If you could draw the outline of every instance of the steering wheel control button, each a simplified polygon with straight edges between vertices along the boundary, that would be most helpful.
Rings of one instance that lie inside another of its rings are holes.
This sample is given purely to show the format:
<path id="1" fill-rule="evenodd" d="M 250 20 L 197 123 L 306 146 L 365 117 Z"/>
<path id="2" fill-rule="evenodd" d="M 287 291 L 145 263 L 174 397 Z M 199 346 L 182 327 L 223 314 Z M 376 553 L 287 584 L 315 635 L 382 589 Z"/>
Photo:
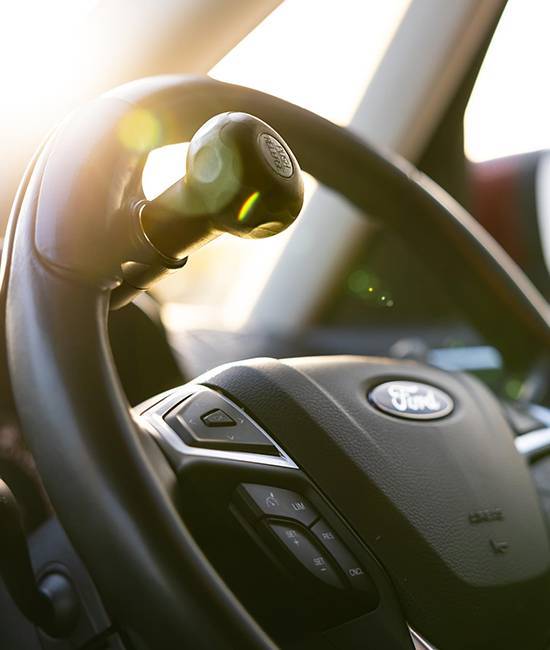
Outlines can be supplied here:
<path id="1" fill-rule="evenodd" d="M 221 409 L 216 409 L 201 416 L 201 419 L 204 424 L 209 427 L 229 427 L 234 426 L 237 424 L 235 420 Z"/>
<path id="2" fill-rule="evenodd" d="M 274 522 L 268 521 L 267 526 L 271 531 L 302 566 L 312 575 L 321 580 L 328 585 L 341 589 L 345 586 L 338 574 L 332 565 L 328 554 L 310 538 L 307 532 L 298 527 L 279 522 Z"/>
<path id="3" fill-rule="evenodd" d="M 438 388 L 424 383 L 403 380 L 386 382 L 378 385 L 369 393 L 369 400 L 376 408 L 390 415 L 408 419 L 429 420 L 443 418 L 452 412 L 454 408 L 454 402 L 448 394 Z"/>
<path id="4" fill-rule="evenodd" d="M 223 450 L 251 452 L 261 454 L 278 455 L 278 450 L 257 426 L 250 419 L 217 393 L 208 389 L 204 389 L 192 395 L 176 406 L 164 416 L 165 421 L 180 437 L 184 442 L 190 446 Z"/>
<path id="5" fill-rule="evenodd" d="M 286 489 L 263 485 L 253 484 L 244 484 L 239 487 L 238 494 L 255 519 L 267 516 L 284 518 L 299 522 L 305 526 L 309 526 L 318 518 L 318 514 L 304 497 L 297 493 Z"/>
<path id="6" fill-rule="evenodd" d="M 357 560 L 338 537 L 332 528 L 325 521 L 320 520 L 310 529 L 313 534 L 330 554 L 336 563 L 345 575 L 353 588 L 371 593 L 376 593 L 376 589 L 372 581 Z"/>

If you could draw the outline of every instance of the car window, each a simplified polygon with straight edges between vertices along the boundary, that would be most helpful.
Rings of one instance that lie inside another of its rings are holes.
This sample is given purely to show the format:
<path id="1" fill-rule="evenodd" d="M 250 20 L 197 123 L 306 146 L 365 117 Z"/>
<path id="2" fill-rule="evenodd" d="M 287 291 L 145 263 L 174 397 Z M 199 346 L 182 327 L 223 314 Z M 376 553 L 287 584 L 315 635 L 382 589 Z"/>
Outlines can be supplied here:
<path id="1" fill-rule="evenodd" d="M 543 0 L 509 0 L 500 20 L 481 68 L 466 111 L 464 124 L 465 150 L 467 157 L 475 162 L 541 149 L 550 149 L 550 87 L 547 82 L 547 69 L 550 58 L 550 40 L 547 33 L 550 20 L 550 3 Z"/>
<path id="2" fill-rule="evenodd" d="M 465 151 L 467 157 L 474 162 L 481 162 L 513 155 L 546 150 L 550 152 L 550 88 L 547 82 L 547 64 L 550 59 L 550 43 L 547 32 L 550 16 L 550 3 L 540 0 L 509 0 L 497 28 L 481 68 L 465 114 L 464 127 Z M 550 273 L 550 157 L 550 153 L 541 154 L 536 174 L 536 201 L 540 240 L 547 267 Z"/>

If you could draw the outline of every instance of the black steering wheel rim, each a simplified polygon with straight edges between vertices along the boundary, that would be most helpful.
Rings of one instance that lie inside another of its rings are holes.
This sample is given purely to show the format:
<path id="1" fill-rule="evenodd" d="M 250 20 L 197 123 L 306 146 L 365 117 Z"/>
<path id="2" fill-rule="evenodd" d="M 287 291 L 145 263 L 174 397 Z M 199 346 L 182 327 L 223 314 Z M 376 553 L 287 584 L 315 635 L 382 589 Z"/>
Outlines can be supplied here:
<path id="1" fill-rule="evenodd" d="M 272 642 L 238 603 L 196 545 L 169 498 L 175 480 L 152 442 L 139 437 L 117 376 L 106 334 L 110 292 L 120 278 L 120 252 L 112 241 L 118 210 L 140 191 L 138 179 L 146 152 L 128 152 L 116 140 L 116 129 L 123 115 L 138 107 L 152 112 L 162 126 L 163 137 L 155 146 L 188 140 L 197 128 L 212 115 L 228 110 L 247 111 L 272 124 L 292 146 L 303 168 L 406 237 L 440 269 L 446 269 L 448 287 L 504 351 L 511 364 L 532 360 L 550 344 L 548 306 L 528 280 L 493 240 L 456 203 L 405 162 L 380 154 L 349 132 L 305 110 L 259 92 L 203 78 L 161 77 L 133 83 L 115 90 L 70 119 L 53 134 L 38 157 L 12 224 L 11 260 L 7 282 L 6 329 L 9 369 L 18 412 L 50 497 L 73 542 L 87 564 L 113 616 L 150 647 L 175 647 L 185 642 L 195 647 L 272 647 Z"/>

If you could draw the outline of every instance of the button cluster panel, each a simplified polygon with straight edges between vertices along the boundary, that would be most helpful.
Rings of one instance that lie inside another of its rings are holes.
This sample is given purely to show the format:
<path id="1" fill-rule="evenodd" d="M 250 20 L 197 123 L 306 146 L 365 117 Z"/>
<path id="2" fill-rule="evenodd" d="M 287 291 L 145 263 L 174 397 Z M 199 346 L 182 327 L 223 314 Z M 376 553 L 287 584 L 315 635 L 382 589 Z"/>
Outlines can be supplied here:
<path id="1" fill-rule="evenodd" d="M 213 391 L 204 389 L 190 395 L 164 415 L 164 421 L 188 446 L 213 449 L 252 452 L 257 454 L 278 455 L 278 450 L 264 433 L 252 420 L 225 398 Z"/>
<path id="2" fill-rule="evenodd" d="M 297 492 L 273 486 L 247 483 L 240 485 L 236 492 L 235 499 L 237 507 L 247 520 L 253 524 L 262 536 L 281 549 L 284 555 L 312 576 L 331 588 L 357 590 L 371 595 L 377 593 L 374 584 L 357 559 L 344 543 L 340 537 L 306 498 Z"/>
<path id="3" fill-rule="evenodd" d="M 181 515 L 196 542 L 217 572 L 256 621 L 282 647 L 306 648 L 322 646 L 363 648 L 366 638 L 370 647 L 387 647 L 380 640 L 387 629 L 396 630 L 402 623 L 401 612 L 387 576 L 371 551 L 352 530 L 346 521 L 278 442 L 278 432 L 265 431 L 237 400 L 206 385 L 186 384 L 134 410 L 136 418 L 158 443 L 179 479 L 177 500 Z M 392 648 L 406 647 L 408 636 L 405 626 Z"/>

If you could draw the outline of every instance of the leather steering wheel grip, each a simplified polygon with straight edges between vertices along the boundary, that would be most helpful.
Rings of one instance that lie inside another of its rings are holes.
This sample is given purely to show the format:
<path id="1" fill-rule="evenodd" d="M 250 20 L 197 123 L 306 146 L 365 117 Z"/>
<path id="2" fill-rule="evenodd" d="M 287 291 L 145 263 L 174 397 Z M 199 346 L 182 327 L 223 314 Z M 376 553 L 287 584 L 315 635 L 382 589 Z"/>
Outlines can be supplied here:
<path id="1" fill-rule="evenodd" d="M 159 76 L 119 87 L 67 119 L 49 138 L 29 172 L 12 215 L 8 243 L 10 262 L 2 289 L 6 298 L 7 353 L 14 396 L 25 434 L 58 515 L 90 571 L 114 619 L 128 629 L 141 648 L 268 648 L 274 645 L 232 595 L 195 544 L 172 502 L 176 479 L 152 441 L 142 439 L 132 421 L 108 345 L 107 327 L 110 293 L 121 280 L 121 263 L 133 256 L 132 242 L 120 234 L 120 217 L 130 201 L 142 199 L 141 174 L 148 149 L 187 140 L 210 117 L 223 111 L 244 111 L 270 123 L 294 149 L 302 168 L 402 235 L 432 262 L 456 300 L 474 315 L 481 330 L 500 346 L 512 365 L 531 359 L 550 345 L 548 305 L 510 259 L 464 210 L 405 162 L 382 155 L 345 130 L 305 110 L 259 92 L 203 78 Z M 154 125 L 154 136 L 135 149 L 121 137 L 121 127 L 136 111 Z"/>

